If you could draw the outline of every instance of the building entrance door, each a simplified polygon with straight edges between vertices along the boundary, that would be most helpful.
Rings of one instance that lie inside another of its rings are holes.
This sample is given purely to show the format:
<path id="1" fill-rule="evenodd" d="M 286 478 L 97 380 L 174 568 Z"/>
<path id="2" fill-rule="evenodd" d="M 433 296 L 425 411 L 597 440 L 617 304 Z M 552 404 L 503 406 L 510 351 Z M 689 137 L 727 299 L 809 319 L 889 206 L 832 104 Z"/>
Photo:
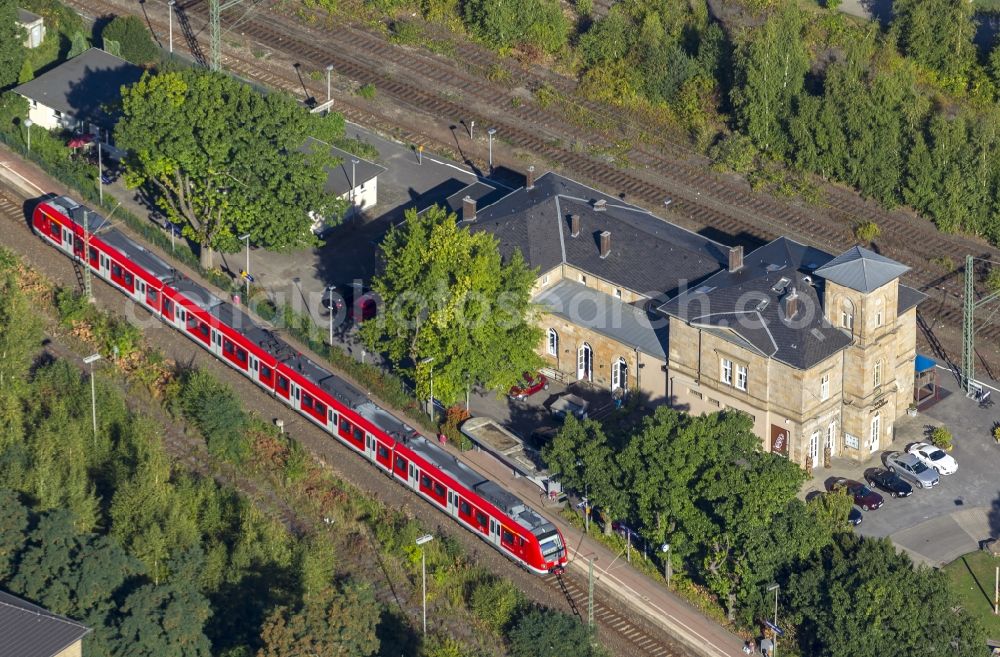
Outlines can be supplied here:
<path id="1" fill-rule="evenodd" d="M 592 374 L 593 356 L 591 346 L 587 343 L 583 343 L 578 350 L 578 380 L 592 381 Z"/>
<path id="2" fill-rule="evenodd" d="M 817 430 L 811 436 L 809 444 L 809 457 L 812 467 L 816 468 L 819 464 L 818 458 L 819 452 L 820 434 Z"/>

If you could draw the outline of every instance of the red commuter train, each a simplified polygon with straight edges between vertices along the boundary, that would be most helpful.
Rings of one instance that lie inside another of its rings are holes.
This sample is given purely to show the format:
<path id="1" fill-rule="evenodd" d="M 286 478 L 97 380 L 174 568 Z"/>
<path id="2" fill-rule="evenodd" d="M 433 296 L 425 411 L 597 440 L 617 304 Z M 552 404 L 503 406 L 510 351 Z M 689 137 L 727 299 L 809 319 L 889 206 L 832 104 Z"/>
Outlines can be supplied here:
<path id="1" fill-rule="evenodd" d="M 567 560 L 566 545 L 559 530 L 515 495 L 483 477 L 369 399 L 365 393 L 300 354 L 269 329 L 257 325 L 237 307 L 215 296 L 112 227 L 104 217 L 66 197 L 55 197 L 39 204 L 32 214 L 32 229 L 42 238 L 99 276 L 170 326 L 329 433 L 401 485 L 408 487 L 519 565 L 538 574 L 562 571 Z"/>

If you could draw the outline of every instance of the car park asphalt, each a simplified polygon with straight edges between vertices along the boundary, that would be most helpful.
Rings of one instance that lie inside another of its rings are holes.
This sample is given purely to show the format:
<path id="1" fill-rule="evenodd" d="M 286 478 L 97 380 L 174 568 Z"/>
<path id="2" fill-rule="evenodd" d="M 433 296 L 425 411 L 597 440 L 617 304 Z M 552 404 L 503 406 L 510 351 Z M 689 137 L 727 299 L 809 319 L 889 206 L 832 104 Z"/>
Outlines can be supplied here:
<path id="1" fill-rule="evenodd" d="M 982 541 L 1000 535 L 1000 448 L 992 436 L 993 425 L 1000 419 L 1000 407 L 980 408 L 977 402 L 966 397 L 949 371 L 938 369 L 938 381 L 946 389 L 941 400 L 915 417 L 900 418 L 896 424 L 896 439 L 890 451 L 904 451 L 911 444 L 925 440 L 931 429 L 942 425 L 950 429 L 954 437 L 954 448 L 950 453 L 958 463 L 957 473 L 941 476 L 940 484 L 930 489 L 915 489 L 910 497 L 896 499 L 881 491 L 886 503 L 879 509 L 865 512 L 863 522 L 855 529 L 859 534 L 871 537 L 886 537 L 920 563 L 939 566 L 980 547 Z M 864 473 L 871 468 L 885 467 L 886 451 L 876 454 L 861 466 L 836 458 L 831 469 L 818 467 L 805 492 L 824 490 L 828 481 L 843 475 L 864 482 Z M 996 382 L 986 382 L 996 388 L 1000 388 Z"/>

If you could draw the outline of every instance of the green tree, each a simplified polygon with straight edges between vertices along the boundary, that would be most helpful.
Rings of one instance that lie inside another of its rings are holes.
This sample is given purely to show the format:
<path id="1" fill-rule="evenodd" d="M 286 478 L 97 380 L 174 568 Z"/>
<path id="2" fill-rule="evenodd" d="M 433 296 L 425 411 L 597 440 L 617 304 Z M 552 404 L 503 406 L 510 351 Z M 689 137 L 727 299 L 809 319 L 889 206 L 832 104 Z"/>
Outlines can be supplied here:
<path id="1" fill-rule="evenodd" d="M 497 578 L 478 584 L 471 594 L 469 602 L 473 614 L 495 633 L 499 635 L 510 625 L 522 604 L 522 596 L 514 584 L 508 579 Z"/>
<path id="2" fill-rule="evenodd" d="M 249 233 L 251 242 L 278 250 L 316 243 L 311 229 L 310 211 L 331 221 L 343 214 L 344 202 L 325 193 L 326 167 L 335 163 L 328 149 L 319 147 L 302 150 L 317 118 L 302 110 L 291 97 L 277 92 L 264 95 L 228 75 L 187 69 L 146 76 L 123 93 L 123 117 L 116 129 L 117 144 L 130 152 L 127 161 L 129 185 L 145 185 L 171 220 L 183 225 L 184 234 L 201 246 L 201 265 L 212 267 L 212 249 L 238 250 L 238 235 Z"/>
<path id="3" fill-rule="evenodd" d="M 915 568 L 907 555 L 898 553 L 889 540 L 860 538 L 846 531 L 822 551 L 822 558 L 808 561 L 803 569 L 792 574 L 783 592 L 802 652 L 817 657 L 851 657 L 862 654 L 902 657 L 929 652 L 965 657 L 979 655 L 985 644 L 985 634 L 978 620 L 957 606 L 947 589 L 941 573 L 926 567 Z"/>
<path id="4" fill-rule="evenodd" d="M 117 16 L 105 25 L 101 32 L 101 39 L 117 41 L 121 50 L 121 57 L 131 62 L 142 65 L 154 62 L 159 58 L 159 52 L 144 22 L 138 16 Z"/>
<path id="5" fill-rule="evenodd" d="M 436 206 L 418 215 L 413 209 L 407 211 L 405 224 L 391 228 L 380 246 L 385 269 L 374 280 L 372 286 L 384 305 L 378 317 L 361 325 L 361 337 L 370 349 L 386 352 L 395 365 L 403 367 L 416 381 L 418 397 L 428 398 L 432 372 L 435 397 L 448 406 L 464 396 L 468 382 L 503 392 L 519 381 L 525 371 L 534 371 L 541 362 L 535 351 L 541 339 L 541 331 L 531 320 L 530 291 L 536 277 L 519 252 L 503 263 L 495 236 L 485 231 L 473 233 L 456 225 L 455 216 Z"/>
<path id="6" fill-rule="evenodd" d="M 23 30 L 17 23 L 17 12 L 18 6 L 16 0 L 0 0 L 0 90 L 17 82 L 26 54 L 26 50 L 23 45 L 25 34 Z"/>
<path id="7" fill-rule="evenodd" d="M 558 476 L 564 486 L 588 495 L 592 504 L 597 503 L 604 514 L 604 533 L 611 534 L 612 522 L 625 517 L 629 509 L 630 499 L 621 493 L 624 489 L 623 473 L 618 464 L 615 453 L 600 423 L 592 419 L 578 420 L 571 414 L 566 417 L 565 423 L 551 443 L 544 447 L 542 455 L 551 473 Z"/>
<path id="8" fill-rule="evenodd" d="M 513 657 L 564 657 L 571 655 L 578 657 L 600 657 L 605 654 L 602 649 L 594 646 L 592 634 L 586 625 L 569 615 L 551 610 L 532 607 L 516 623 L 508 635 L 510 651 Z"/>
<path id="9" fill-rule="evenodd" d="M 245 432 L 247 417 L 238 398 L 229 387 L 219 382 L 207 372 L 196 370 L 188 374 L 183 381 L 179 401 L 184 414 L 193 421 L 205 438 L 210 452 L 214 455 L 236 463 L 242 462 L 249 453 L 249 445 Z"/>
<path id="10" fill-rule="evenodd" d="M 352 585 L 339 592 L 334 592 L 325 600 L 307 601 L 301 609 L 293 612 L 286 607 L 277 608 L 265 622 L 261 632 L 262 647 L 256 657 L 286 657 L 292 655 L 323 655 L 327 657 L 364 657 L 376 654 L 379 648 L 379 642 L 375 630 L 380 618 L 381 610 L 370 589 L 356 585 Z"/>
<path id="11" fill-rule="evenodd" d="M 81 31 L 75 31 L 70 38 L 71 46 L 67 54 L 67 58 L 72 58 L 81 54 L 90 48 L 90 44 L 85 34 Z"/>
<path id="12" fill-rule="evenodd" d="M 6 581 L 16 564 L 17 557 L 25 542 L 28 525 L 28 510 L 22 503 L 17 493 L 8 489 L 0 489 L 0 582 Z"/>
<path id="13" fill-rule="evenodd" d="M 191 580 L 180 580 L 164 585 L 145 584 L 127 595 L 118 613 L 122 616 L 116 627 L 117 635 L 115 639 L 118 649 L 117 654 L 133 657 L 210 657 L 212 653 L 210 644 L 203 631 L 205 622 L 212 613 L 208 600 L 198 591 Z"/>
<path id="14" fill-rule="evenodd" d="M 802 19 L 797 5 L 786 1 L 780 8 L 772 13 L 760 27 L 745 30 L 738 40 L 734 56 L 735 82 L 731 93 L 737 128 L 747 134 L 762 151 L 783 155 L 787 148 L 787 139 L 784 126 L 792 111 L 793 100 L 802 90 L 805 75 L 809 66 L 809 60 L 801 37 Z"/>
<path id="15" fill-rule="evenodd" d="M 975 6 L 963 0 L 897 0 L 893 5 L 893 17 L 891 28 L 904 52 L 918 62 L 947 76 L 962 76 L 975 63 L 976 53 L 973 40 L 976 30 L 974 19 Z"/>

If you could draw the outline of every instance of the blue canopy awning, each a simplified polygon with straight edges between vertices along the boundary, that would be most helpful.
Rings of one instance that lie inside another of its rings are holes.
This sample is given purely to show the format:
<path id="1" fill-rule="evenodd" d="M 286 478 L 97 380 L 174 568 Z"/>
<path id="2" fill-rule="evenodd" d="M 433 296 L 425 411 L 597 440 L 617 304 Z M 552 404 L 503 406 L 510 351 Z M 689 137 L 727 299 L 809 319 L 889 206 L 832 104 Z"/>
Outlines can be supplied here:
<path id="1" fill-rule="evenodd" d="M 930 370 L 936 367 L 936 362 L 930 358 L 919 354 L 915 356 L 914 363 L 915 373 L 921 373 Z"/>

